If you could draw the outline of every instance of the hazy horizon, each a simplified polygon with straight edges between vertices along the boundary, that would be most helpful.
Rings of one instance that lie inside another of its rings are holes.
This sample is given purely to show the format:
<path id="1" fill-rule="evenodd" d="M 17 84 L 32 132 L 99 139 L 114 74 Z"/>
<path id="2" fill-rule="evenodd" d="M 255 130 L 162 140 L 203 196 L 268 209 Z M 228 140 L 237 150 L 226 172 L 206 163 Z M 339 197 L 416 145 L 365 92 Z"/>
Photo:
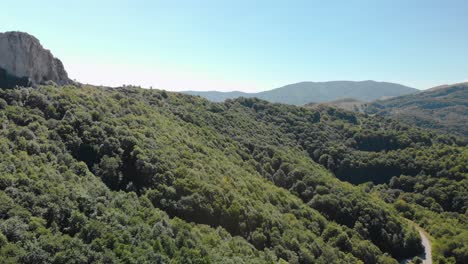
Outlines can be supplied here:
<path id="1" fill-rule="evenodd" d="M 468 3 L 461 1 L 442 2 L 436 1 L 393 1 L 389 2 L 357 1 L 342 3 L 325 3 L 317 1 L 297 1 L 281 4 L 268 1 L 224 3 L 213 1 L 184 1 L 176 3 L 133 1 L 81 1 L 77 3 L 57 1 L 40 2 L 18 0 L 5 5 L 0 31 L 18 30 L 34 35 L 63 62 L 70 77 L 84 83 L 109 86 L 136 85 L 174 91 L 224 91 L 260 92 L 303 81 L 320 82 L 342 80 L 358 81 L 371 80 L 396 83 L 419 89 L 466 81 L 468 64 L 468 35 L 466 31 Z"/>
<path id="2" fill-rule="evenodd" d="M 281 88 L 294 84 L 301 83 L 317 83 L 338 82 L 348 82 L 346 81 L 353 82 L 359 82 L 372 81 L 377 82 L 394 83 L 392 82 L 373 80 L 330 80 L 328 81 L 300 81 L 286 84 L 268 89 L 251 92 L 247 92 L 239 90 L 222 91 L 216 90 L 183 90 L 183 92 L 212 92 L 231 93 L 235 92 L 248 93 L 259 93 L 267 91 L 269 91 Z M 420 89 L 415 87 L 411 87 L 404 84 L 399 83 L 395 83 L 406 86 L 410 88 L 414 88 L 419 90 L 423 90 L 432 88 L 434 87 L 423 88 L 425 89 Z M 143 87 L 141 88 L 145 88 L 147 87 Z"/>

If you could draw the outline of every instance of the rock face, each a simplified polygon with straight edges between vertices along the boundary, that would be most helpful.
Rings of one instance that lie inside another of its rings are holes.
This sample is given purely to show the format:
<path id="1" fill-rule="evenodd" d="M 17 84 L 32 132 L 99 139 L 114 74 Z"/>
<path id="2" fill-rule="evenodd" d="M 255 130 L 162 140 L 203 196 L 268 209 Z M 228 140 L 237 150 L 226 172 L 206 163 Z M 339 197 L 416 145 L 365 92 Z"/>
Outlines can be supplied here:
<path id="1" fill-rule="evenodd" d="M 48 81 L 52 81 L 59 85 L 63 85 L 71 83 L 61 61 L 53 56 L 51 52 L 43 48 L 38 39 L 26 33 L 20 32 L 7 32 L 5 33 L 0 33 L 0 88 L 11 88 L 17 85 L 20 86 L 36 85 L 44 83 Z"/>

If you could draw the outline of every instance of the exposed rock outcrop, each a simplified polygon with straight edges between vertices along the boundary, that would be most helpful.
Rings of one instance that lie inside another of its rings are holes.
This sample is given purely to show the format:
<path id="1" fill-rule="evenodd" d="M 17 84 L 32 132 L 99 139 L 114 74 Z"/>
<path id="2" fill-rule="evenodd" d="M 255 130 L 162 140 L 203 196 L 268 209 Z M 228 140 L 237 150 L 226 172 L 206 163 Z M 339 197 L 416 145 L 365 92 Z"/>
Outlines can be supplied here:
<path id="1" fill-rule="evenodd" d="M 52 81 L 59 85 L 65 85 L 71 82 L 68 76 L 61 61 L 53 56 L 51 52 L 43 48 L 38 39 L 26 33 L 20 32 L 6 32 L 0 34 L 0 88 L 10 88 L 16 86 L 33 86 L 44 83 L 48 81 Z"/>

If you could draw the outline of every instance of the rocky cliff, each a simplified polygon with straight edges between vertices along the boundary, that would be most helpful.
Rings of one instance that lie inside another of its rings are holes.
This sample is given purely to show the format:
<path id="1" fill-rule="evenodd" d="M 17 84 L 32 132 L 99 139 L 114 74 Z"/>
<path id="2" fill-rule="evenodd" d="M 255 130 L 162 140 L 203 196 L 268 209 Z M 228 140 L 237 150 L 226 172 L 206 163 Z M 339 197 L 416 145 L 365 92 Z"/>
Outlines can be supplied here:
<path id="1" fill-rule="evenodd" d="M 64 85 L 69 83 L 70 81 L 62 63 L 59 59 L 55 58 L 50 51 L 43 48 L 38 39 L 26 33 L 20 32 L 6 32 L 0 34 L 0 88 L 10 88 L 16 86 L 26 86 L 30 85 L 34 86 L 48 81 L 52 81 L 59 85 Z"/>

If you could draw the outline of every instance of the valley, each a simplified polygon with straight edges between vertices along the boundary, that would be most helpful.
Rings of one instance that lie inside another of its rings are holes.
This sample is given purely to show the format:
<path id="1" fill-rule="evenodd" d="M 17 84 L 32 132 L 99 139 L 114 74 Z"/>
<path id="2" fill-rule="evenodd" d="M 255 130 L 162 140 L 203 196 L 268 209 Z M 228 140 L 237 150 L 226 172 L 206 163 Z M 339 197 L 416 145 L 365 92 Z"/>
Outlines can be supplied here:
<path id="1" fill-rule="evenodd" d="M 211 103 L 204 99 L 170 92 L 129 87 L 121 88 L 102 88 L 90 86 L 43 86 L 37 89 L 25 88 L 1 91 L 2 149 L 2 195 L 5 202 L 1 226 L 11 258 L 25 258 L 21 241 L 30 237 L 41 238 L 34 248 L 46 258 L 58 259 L 65 251 L 77 258 L 100 260 L 129 258 L 147 260 L 157 256 L 162 259 L 200 258 L 202 262 L 227 262 L 235 256 L 236 262 L 262 263 L 280 259 L 293 263 L 341 263 L 344 258 L 347 262 L 388 263 L 423 252 L 420 235 L 399 214 L 416 222 L 437 238 L 461 242 L 454 248 L 438 247 L 434 257 L 441 260 L 447 255 L 462 259 L 463 238 L 466 233 L 465 203 L 467 150 L 462 140 L 436 134 L 381 117 L 372 117 L 332 108 L 312 109 L 271 103 L 257 99 L 239 99 L 218 103 Z M 451 222 L 449 229 L 459 228 L 461 233 L 438 233 L 447 221 Z M 68 239 L 79 245 L 80 251 L 67 251 Z M 125 236 L 140 237 L 137 244 L 129 244 Z M 25 227 L 17 232 L 9 228 L 12 224 Z M 60 245 L 46 248 L 53 241 L 62 241 Z M 147 244 L 151 245 L 146 253 L 139 249 Z M 425 222 L 425 215 L 432 215 L 431 222 Z M 148 236 L 153 232 L 169 235 Z M 178 243 L 179 234 L 185 237 Z M 359 185 L 354 186 L 339 179 Z"/>

